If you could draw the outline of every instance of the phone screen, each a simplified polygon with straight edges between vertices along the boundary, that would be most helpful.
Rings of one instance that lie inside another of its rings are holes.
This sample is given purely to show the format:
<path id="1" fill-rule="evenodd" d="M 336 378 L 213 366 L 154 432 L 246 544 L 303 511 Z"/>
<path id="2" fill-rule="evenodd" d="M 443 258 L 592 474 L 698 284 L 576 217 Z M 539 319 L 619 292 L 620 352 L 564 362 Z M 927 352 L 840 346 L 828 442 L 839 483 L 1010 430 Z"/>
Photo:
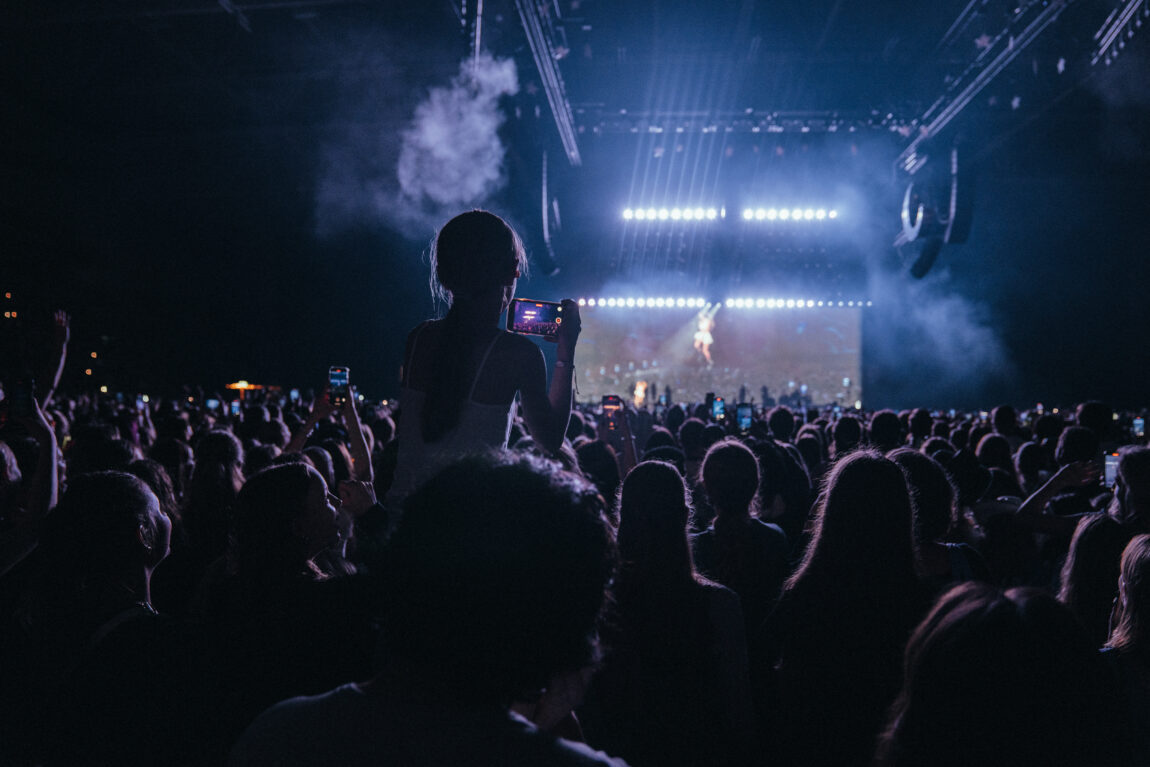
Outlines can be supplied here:
<path id="1" fill-rule="evenodd" d="M 230 411 L 232 416 L 239 416 L 241 411 L 241 404 L 239 400 L 233 400 L 230 405 Z"/>
<path id="2" fill-rule="evenodd" d="M 739 403 L 736 409 L 739 430 L 744 432 L 749 431 L 752 421 L 752 406 L 748 403 Z"/>
<path id="3" fill-rule="evenodd" d="M 348 397 L 349 389 L 349 368 L 345 366 L 333 366 L 329 368 L 329 399 L 332 405 L 339 407 L 345 404 Z"/>
<path id="4" fill-rule="evenodd" d="M 1113 488 L 1116 482 L 1119 458 L 1118 452 L 1105 455 L 1104 472 L 1104 479 L 1106 487 Z"/>
<path id="5" fill-rule="evenodd" d="M 209 398 L 205 400 L 205 406 L 210 410 L 214 411 L 219 409 L 221 403 L 219 399 Z"/>
<path id="6" fill-rule="evenodd" d="M 1138 417 L 1133 420 L 1133 427 L 1134 437 L 1141 438 L 1145 436 L 1144 417 Z"/>
<path id="7" fill-rule="evenodd" d="M 299 389 L 294 388 L 289 391 L 289 398 L 291 402 L 296 403 L 300 400 L 300 393 Z"/>
<path id="8" fill-rule="evenodd" d="M 603 413 L 607 431 L 611 437 L 618 434 L 620 428 L 619 419 L 622 409 L 622 401 L 620 397 L 616 395 L 603 395 L 602 402 Z"/>
<path id="9" fill-rule="evenodd" d="M 523 299 L 513 299 L 507 313 L 507 329 L 512 332 L 522 334 L 549 336 L 555 336 L 563 320 L 561 303 Z"/>
<path id="10" fill-rule="evenodd" d="M 723 397 L 716 395 L 713 400 L 711 413 L 714 420 L 719 421 L 725 420 L 725 403 Z"/>

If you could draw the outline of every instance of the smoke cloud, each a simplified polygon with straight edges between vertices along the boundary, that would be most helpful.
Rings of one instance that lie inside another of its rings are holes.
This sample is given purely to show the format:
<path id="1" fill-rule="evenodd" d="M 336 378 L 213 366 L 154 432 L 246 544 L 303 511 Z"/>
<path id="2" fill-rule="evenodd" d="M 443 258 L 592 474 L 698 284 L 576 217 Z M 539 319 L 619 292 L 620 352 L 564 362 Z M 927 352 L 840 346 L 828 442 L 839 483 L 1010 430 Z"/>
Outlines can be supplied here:
<path id="1" fill-rule="evenodd" d="M 436 227 L 462 207 L 479 205 L 506 185 L 504 162 L 506 149 L 497 132 L 505 121 L 498 100 L 519 90 L 515 62 L 484 55 L 477 60 L 465 59 L 448 85 L 431 87 L 422 100 L 413 105 L 386 93 L 369 94 L 345 110 L 351 119 L 338 125 L 331 140 L 323 146 L 321 171 L 316 193 L 316 231 L 325 238 L 362 223 L 381 223 L 419 240 L 431 235 Z M 392 64 L 381 68 L 389 72 L 402 68 Z M 398 86 L 402 76 L 386 84 Z"/>

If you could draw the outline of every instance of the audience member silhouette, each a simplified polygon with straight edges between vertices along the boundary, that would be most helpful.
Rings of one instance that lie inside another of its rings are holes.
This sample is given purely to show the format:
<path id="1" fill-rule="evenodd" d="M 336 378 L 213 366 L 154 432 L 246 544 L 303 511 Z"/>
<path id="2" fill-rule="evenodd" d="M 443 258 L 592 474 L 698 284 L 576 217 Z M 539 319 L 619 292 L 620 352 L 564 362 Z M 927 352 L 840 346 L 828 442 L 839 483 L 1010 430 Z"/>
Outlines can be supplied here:
<path id="1" fill-rule="evenodd" d="M 1104 654 L 1116 672 L 1121 688 L 1125 716 L 1121 718 L 1132 751 L 1130 763 L 1140 765 L 1150 763 L 1150 731 L 1146 726 L 1150 713 L 1150 535 L 1140 534 L 1132 539 L 1122 554 L 1118 587 L 1118 598 L 1115 604 L 1113 627 Z"/>
<path id="2" fill-rule="evenodd" d="M 1074 532 L 1060 578 L 1059 600 L 1071 610 L 1083 625 L 1093 645 L 1102 646 L 1109 635 L 1112 609 L 1118 596 L 1120 561 L 1123 552 L 1133 533 L 1107 514 L 1097 513 L 1081 517 Z"/>

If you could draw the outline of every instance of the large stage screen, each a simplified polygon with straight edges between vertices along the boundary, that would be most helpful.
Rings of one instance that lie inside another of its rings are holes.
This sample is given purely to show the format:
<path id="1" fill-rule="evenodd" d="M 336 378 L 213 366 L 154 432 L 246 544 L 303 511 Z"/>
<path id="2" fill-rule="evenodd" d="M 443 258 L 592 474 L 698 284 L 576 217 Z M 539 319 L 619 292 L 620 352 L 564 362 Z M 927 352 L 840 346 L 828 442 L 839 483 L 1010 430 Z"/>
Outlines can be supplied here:
<path id="1" fill-rule="evenodd" d="M 637 389 L 651 399 L 670 386 L 674 402 L 701 402 L 709 391 L 725 398 L 733 406 L 744 386 L 747 398 L 762 404 L 762 387 L 766 387 L 770 399 L 799 397 L 814 406 L 838 402 L 846 407 L 861 399 L 861 306 L 761 308 L 749 301 L 750 307 L 733 308 L 723 304 L 648 307 L 628 306 L 621 300 L 616 306 L 581 306 L 582 330 L 577 350 L 579 400 L 596 402 L 605 394 L 615 394 L 633 402 Z"/>

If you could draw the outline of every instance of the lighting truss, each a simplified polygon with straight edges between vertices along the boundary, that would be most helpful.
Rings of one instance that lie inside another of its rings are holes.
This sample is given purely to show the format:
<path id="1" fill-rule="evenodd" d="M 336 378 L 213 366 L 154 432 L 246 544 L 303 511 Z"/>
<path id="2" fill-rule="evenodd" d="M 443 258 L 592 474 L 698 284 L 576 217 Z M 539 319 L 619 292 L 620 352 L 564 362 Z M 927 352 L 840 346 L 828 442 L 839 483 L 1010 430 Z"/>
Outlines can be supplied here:
<path id="1" fill-rule="evenodd" d="M 530 0 L 516 0 L 516 6 L 534 59 L 567 157 L 571 165 L 580 166 L 581 158 L 577 144 L 572 113 L 566 94 L 563 80 L 556 64 L 557 58 L 554 48 L 544 32 L 538 5 Z"/>
<path id="2" fill-rule="evenodd" d="M 873 301 L 862 299 L 851 300 L 833 299 L 767 297 L 752 297 L 728 298 L 720 302 L 709 302 L 702 298 L 672 297 L 584 297 L 576 300 L 580 307 L 601 308 L 683 309 L 704 309 L 720 305 L 732 309 L 792 309 L 815 308 L 860 308 L 873 306 Z"/>
<path id="3" fill-rule="evenodd" d="M 743 220 L 760 222 L 793 221 L 797 222 L 808 221 L 820 221 L 834 220 L 839 217 L 839 213 L 836 209 L 801 207 L 763 208 L 745 208 L 742 213 Z"/>
<path id="4" fill-rule="evenodd" d="M 1150 2 L 1146 0 L 1126 0 L 1125 5 L 1114 9 L 1103 25 L 1093 37 L 1098 45 L 1091 58 L 1091 66 L 1103 61 L 1108 67 L 1125 47 L 1127 40 L 1133 38 L 1136 29 L 1142 26 L 1145 18 L 1150 18 Z"/>
<path id="5" fill-rule="evenodd" d="M 653 207 L 625 208 L 622 212 L 622 218 L 627 221 L 687 221 L 714 221 L 726 218 L 726 207 L 716 207 L 712 206 L 704 207 Z"/>

